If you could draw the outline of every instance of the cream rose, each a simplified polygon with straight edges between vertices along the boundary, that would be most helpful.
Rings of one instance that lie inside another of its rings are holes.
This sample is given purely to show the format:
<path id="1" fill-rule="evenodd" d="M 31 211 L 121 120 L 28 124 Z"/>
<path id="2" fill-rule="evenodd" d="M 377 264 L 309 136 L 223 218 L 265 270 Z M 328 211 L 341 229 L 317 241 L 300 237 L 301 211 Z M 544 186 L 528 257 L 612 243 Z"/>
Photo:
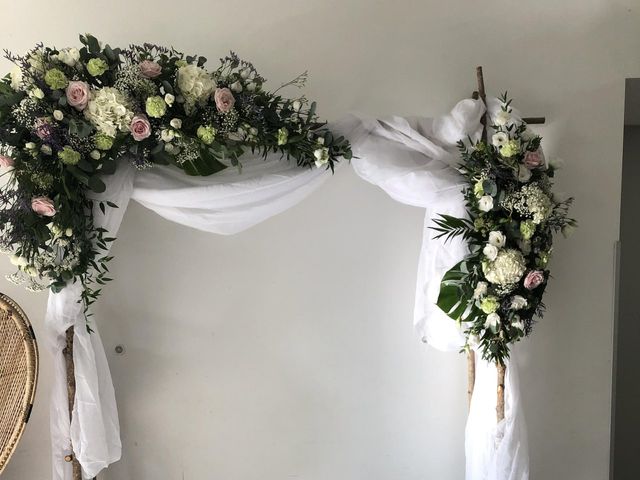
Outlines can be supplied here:
<path id="1" fill-rule="evenodd" d="M 90 98 L 90 91 L 89 86 L 86 82 L 80 81 L 70 81 L 66 89 L 66 95 L 68 104 L 76 109 L 80 111 L 84 110 L 87 106 Z"/>
<path id="2" fill-rule="evenodd" d="M 218 88 L 215 90 L 214 97 L 215 103 L 218 110 L 223 113 L 229 112 L 233 107 L 235 103 L 235 99 L 232 92 L 227 88 Z"/>

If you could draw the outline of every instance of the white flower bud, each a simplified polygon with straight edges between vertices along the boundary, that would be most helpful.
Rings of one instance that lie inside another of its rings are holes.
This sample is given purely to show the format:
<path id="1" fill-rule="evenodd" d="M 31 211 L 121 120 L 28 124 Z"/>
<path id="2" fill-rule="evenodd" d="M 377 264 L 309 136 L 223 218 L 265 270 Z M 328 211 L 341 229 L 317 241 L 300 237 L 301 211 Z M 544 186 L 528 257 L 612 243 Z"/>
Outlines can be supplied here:
<path id="1" fill-rule="evenodd" d="M 65 235 L 68 237 L 72 237 L 73 235 L 73 230 L 71 228 L 67 228 L 65 231 Z"/>
<path id="2" fill-rule="evenodd" d="M 238 93 L 242 92 L 243 88 L 241 83 L 238 81 L 237 81 L 232 84 L 231 84 L 229 88 L 234 92 Z"/>
<path id="3" fill-rule="evenodd" d="M 171 94 L 167 93 L 164 97 L 164 100 L 167 105 L 171 107 L 173 104 L 175 100 L 175 96 Z"/>
<path id="4" fill-rule="evenodd" d="M 180 119 L 176 118 L 175 118 L 170 121 L 170 126 L 176 129 L 180 129 L 182 126 L 182 122 Z"/>
<path id="5" fill-rule="evenodd" d="M 174 131 L 169 129 L 163 129 L 161 132 L 161 140 L 166 143 L 170 142 L 174 139 L 175 135 Z"/>
<path id="6" fill-rule="evenodd" d="M 95 160 L 99 160 L 101 156 L 100 152 L 97 150 L 92 150 L 90 153 L 90 157 Z"/>
<path id="7" fill-rule="evenodd" d="M 36 149 L 36 144 L 32 142 L 29 142 L 25 144 L 25 148 L 29 150 L 33 150 Z"/>
<path id="8" fill-rule="evenodd" d="M 53 115 L 54 119 L 58 121 L 59 121 L 63 120 L 64 116 L 63 112 L 60 110 L 54 110 Z"/>
<path id="9" fill-rule="evenodd" d="M 38 99 L 43 99 L 45 95 L 43 91 L 39 88 L 35 88 L 30 92 L 32 96 Z"/>
<path id="10" fill-rule="evenodd" d="M 241 78 L 246 79 L 248 78 L 251 72 L 251 70 L 247 68 L 244 68 L 240 73 Z"/>

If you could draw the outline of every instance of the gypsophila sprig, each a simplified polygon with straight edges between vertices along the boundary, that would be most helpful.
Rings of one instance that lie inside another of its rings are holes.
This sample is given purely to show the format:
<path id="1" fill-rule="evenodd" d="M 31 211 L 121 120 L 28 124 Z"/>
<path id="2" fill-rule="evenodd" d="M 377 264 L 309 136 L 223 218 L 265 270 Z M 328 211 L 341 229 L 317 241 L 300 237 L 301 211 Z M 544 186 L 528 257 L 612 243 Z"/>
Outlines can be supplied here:
<path id="1" fill-rule="evenodd" d="M 556 168 L 547 162 L 541 147 L 541 137 L 530 132 L 525 124 L 512 115 L 511 102 L 504 93 L 500 110 L 490 121 L 490 138 L 475 143 L 460 141 L 458 145 L 463 160 L 458 169 L 468 182 L 463 191 L 468 219 L 442 215 L 434 220 L 435 237 L 447 240 L 460 235 L 468 243 L 469 253 L 463 260 L 446 272 L 442 280 L 437 305 L 450 317 L 458 322 L 466 337 L 466 348 L 479 348 L 484 359 L 501 364 L 508 358 L 511 345 L 530 333 L 536 318 L 541 317 L 545 309 L 542 299 L 550 274 L 548 267 L 553 248 L 553 234 L 560 232 L 566 235 L 576 226 L 576 221 L 567 215 L 573 199 L 560 199 L 551 192 Z"/>
<path id="2" fill-rule="evenodd" d="M 316 104 L 301 96 L 291 99 L 265 89 L 266 81 L 252 65 L 231 52 L 213 72 L 205 69 L 205 57 L 186 55 L 174 49 L 150 44 L 132 45 L 125 50 L 104 45 L 91 35 L 80 35 L 81 48 L 56 49 L 39 44 L 21 57 L 5 50 L 5 57 L 16 65 L 11 73 L 0 81 L 0 166 L 5 170 L 0 195 L 0 249 L 9 254 L 18 271 L 10 276 L 12 282 L 25 283 L 30 290 L 50 289 L 57 293 L 71 282 L 82 282 L 85 313 L 100 294 L 100 287 L 110 280 L 107 265 L 112 258 L 105 254 L 114 239 L 94 224 L 94 207 L 104 214 L 107 208 L 118 208 L 114 203 L 92 201 L 92 194 L 105 192 L 104 175 L 114 174 L 119 160 L 127 160 L 140 170 L 159 164 L 176 166 L 189 175 L 208 176 L 231 166 L 240 167 L 241 156 L 249 151 L 265 157 L 272 152 L 302 167 L 332 169 L 340 158 L 351 159 L 350 143 L 343 137 L 336 137 L 316 116 Z M 285 85 L 301 87 L 308 76 L 306 72 Z"/>

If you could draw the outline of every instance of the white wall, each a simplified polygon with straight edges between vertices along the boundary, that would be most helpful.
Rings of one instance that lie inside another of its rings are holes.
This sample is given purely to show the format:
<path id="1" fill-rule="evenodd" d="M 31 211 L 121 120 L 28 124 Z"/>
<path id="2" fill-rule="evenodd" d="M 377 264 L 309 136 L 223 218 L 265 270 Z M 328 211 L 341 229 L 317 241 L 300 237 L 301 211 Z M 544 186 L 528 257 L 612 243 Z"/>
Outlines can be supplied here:
<path id="1" fill-rule="evenodd" d="M 394 203 L 379 191 L 361 181 L 347 168 L 300 206 L 245 233 L 223 239 L 170 224 L 134 204 L 127 213 L 115 251 L 114 282 L 106 290 L 97 311 L 116 386 L 123 430 L 124 456 L 103 478 L 121 480 L 157 479 L 454 480 L 462 479 L 466 376 L 463 357 L 424 348 L 411 328 L 413 293 L 422 222 L 422 211 Z M 75 44 L 77 32 L 90 31 L 114 45 L 151 41 L 216 58 L 231 49 L 254 61 L 274 86 L 308 68 L 312 74 L 308 94 L 319 101 L 321 115 L 333 120 L 355 109 L 370 114 L 440 114 L 474 89 L 476 64 L 484 64 L 489 92 L 496 94 L 508 89 L 526 115 L 546 115 L 549 123 L 542 129 L 547 151 L 567 160 L 558 185 L 578 198 L 574 212 L 582 224 L 578 236 L 557 244 L 553 283 L 547 296 L 548 314 L 523 347 L 522 376 L 532 455 L 532 479 L 603 480 L 608 472 L 611 365 L 613 245 L 618 230 L 624 77 L 640 76 L 640 3 L 636 0 L 438 1 L 434 0 L 204 1 L 21 2 L 1 0 L 0 45 L 20 53 L 39 40 L 60 46 Z M 34 413 L 23 440 L 2 480 L 36 480 L 49 478 L 48 407 L 50 372 L 48 353 L 43 353 L 41 379 Z M 31 295 L 3 281 L 1 288 L 22 304 L 41 333 L 46 295 Z M 0 274 L 12 271 L 7 259 L 0 260 Z M 116 344 L 125 344 L 125 356 L 112 353 Z"/>

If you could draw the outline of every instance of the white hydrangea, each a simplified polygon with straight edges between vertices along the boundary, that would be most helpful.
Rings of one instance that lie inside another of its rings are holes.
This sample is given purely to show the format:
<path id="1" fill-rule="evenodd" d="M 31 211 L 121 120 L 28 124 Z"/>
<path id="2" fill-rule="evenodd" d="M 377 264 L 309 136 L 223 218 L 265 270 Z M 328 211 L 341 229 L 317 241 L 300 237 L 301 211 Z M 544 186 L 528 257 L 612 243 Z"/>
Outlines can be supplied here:
<path id="1" fill-rule="evenodd" d="M 178 87 L 185 99 L 187 105 L 192 106 L 198 103 L 203 103 L 207 101 L 216 87 L 213 77 L 204 69 L 195 65 L 191 64 L 179 68 L 177 75 L 177 81 Z"/>
<path id="2" fill-rule="evenodd" d="M 90 100 L 84 112 L 86 118 L 95 126 L 97 130 L 111 137 L 115 137 L 118 131 L 128 131 L 134 114 L 130 109 L 128 99 L 117 89 L 110 87 L 106 87 L 92 92 Z"/>
<path id="3" fill-rule="evenodd" d="M 539 224 L 545 221 L 551 213 L 553 208 L 553 203 L 551 199 L 536 182 L 522 186 L 521 190 L 508 196 L 502 204 L 505 208 L 514 210 L 526 217 L 530 217 L 535 224 Z"/>
<path id="4" fill-rule="evenodd" d="M 491 283 L 501 285 L 508 285 L 516 283 L 521 279 L 526 269 L 526 263 L 524 257 L 518 250 L 512 249 L 502 249 L 498 254 L 495 261 L 483 263 L 483 272 L 487 280 Z"/>

